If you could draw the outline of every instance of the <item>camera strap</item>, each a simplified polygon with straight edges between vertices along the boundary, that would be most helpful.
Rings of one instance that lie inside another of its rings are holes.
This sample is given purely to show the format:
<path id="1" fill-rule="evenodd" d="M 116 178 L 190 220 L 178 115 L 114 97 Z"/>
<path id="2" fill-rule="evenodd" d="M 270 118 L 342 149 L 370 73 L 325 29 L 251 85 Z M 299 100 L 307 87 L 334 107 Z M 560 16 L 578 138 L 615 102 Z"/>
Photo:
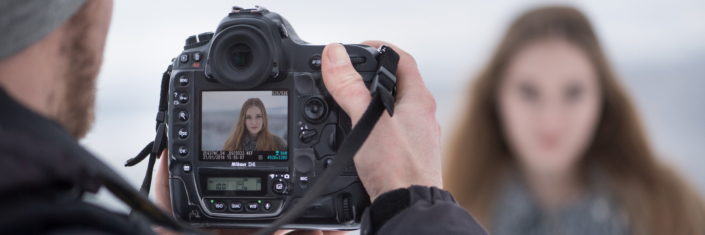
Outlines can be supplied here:
<path id="1" fill-rule="evenodd" d="M 292 222 L 306 211 L 307 207 L 322 195 L 323 191 L 342 173 L 344 169 L 352 164 L 353 158 L 366 139 L 385 110 L 392 116 L 394 111 L 396 84 L 395 76 L 400 56 L 390 47 L 383 45 L 379 49 L 380 55 L 378 61 L 379 66 L 369 88 L 372 99 L 367 109 L 361 118 L 344 140 L 333 161 L 326 171 L 298 202 L 294 207 L 266 228 L 260 230 L 255 234 L 270 234 L 284 225 Z M 168 90 L 172 67 L 171 64 L 163 75 L 162 79 L 158 114 L 156 128 L 157 132 L 154 141 L 149 143 L 136 157 L 130 159 L 125 163 L 126 167 L 134 166 L 149 156 L 147 171 L 140 190 L 141 195 L 148 196 L 150 190 L 153 170 L 156 160 L 166 147 L 166 129 L 165 118 L 168 106 Z M 160 218 L 156 221 L 153 216 L 149 216 L 154 223 L 179 232 L 201 232 L 196 230 L 174 225 L 179 223 L 172 219 L 166 219 Z M 150 213 L 142 208 L 130 205 L 132 209 L 130 216 L 138 216 L 134 213 L 138 210 L 139 214 Z M 154 206 L 150 201 L 145 202 Z"/>
<path id="2" fill-rule="evenodd" d="M 367 109 L 355 126 L 343 141 L 339 150 L 338 150 L 333 162 L 324 173 L 317 180 L 317 181 L 298 202 L 294 207 L 266 228 L 262 229 L 255 234 L 260 235 L 271 234 L 284 225 L 292 222 L 302 214 L 316 199 L 322 195 L 324 191 L 343 171 L 347 167 L 353 163 L 353 158 L 365 141 L 386 109 L 392 117 L 395 103 L 396 80 L 395 76 L 400 56 L 390 47 L 383 45 L 379 49 L 380 55 L 378 61 L 379 65 L 376 74 L 371 83 L 370 88 L 372 99 Z"/>
<path id="3" fill-rule="evenodd" d="M 168 107 L 168 92 L 171 73 L 173 67 L 170 64 L 167 69 L 163 74 L 162 78 L 158 111 L 156 119 L 156 133 L 155 140 L 151 142 L 141 150 L 139 154 L 135 157 L 127 160 L 125 164 L 126 167 L 134 166 L 149 156 L 148 165 L 145 177 L 139 191 L 140 195 L 135 195 L 134 191 L 124 190 L 111 191 L 124 201 L 123 197 L 142 199 L 137 205 L 133 204 L 127 203 L 132 209 L 130 216 L 131 219 L 140 219 L 141 216 L 145 216 L 155 224 L 162 226 L 171 230 L 189 234 L 209 234 L 200 230 L 178 223 L 172 216 L 168 215 L 159 209 L 151 201 L 144 199 L 148 197 L 151 185 L 153 172 L 155 163 L 167 145 L 166 126 L 165 120 Z M 123 194 L 121 198 L 119 194 Z"/>

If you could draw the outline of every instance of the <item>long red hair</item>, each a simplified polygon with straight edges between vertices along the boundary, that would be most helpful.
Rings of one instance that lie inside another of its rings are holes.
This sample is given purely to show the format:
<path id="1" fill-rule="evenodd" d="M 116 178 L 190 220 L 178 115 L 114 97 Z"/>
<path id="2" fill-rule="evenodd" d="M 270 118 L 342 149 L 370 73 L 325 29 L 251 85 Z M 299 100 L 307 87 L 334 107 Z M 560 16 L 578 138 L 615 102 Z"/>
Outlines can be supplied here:
<path id="1" fill-rule="evenodd" d="M 593 141 L 581 160 L 582 172 L 589 165 L 599 165 L 606 173 L 609 186 L 620 206 L 627 212 L 629 225 L 635 234 L 705 234 L 705 206 L 699 195 L 673 170 L 658 161 L 648 142 L 633 104 L 619 82 L 600 46 L 597 38 L 587 18 L 578 10 L 568 7 L 549 7 L 529 11 L 514 21 L 488 65 L 471 84 L 468 103 L 446 151 L 448 157 L 444 177 L 444 187 L 452 193 L 460 204 L 470 212 L 487 228 L 491 223 L 491 216 L 503 177 L 516 160 L 509 150 L 501 130 L 495 99 L 500 77 L 510 58 L 522 47 L 537 40 L 558 36 L 582 48 L 595 66 L 603 95 L 601 116 Z"/>

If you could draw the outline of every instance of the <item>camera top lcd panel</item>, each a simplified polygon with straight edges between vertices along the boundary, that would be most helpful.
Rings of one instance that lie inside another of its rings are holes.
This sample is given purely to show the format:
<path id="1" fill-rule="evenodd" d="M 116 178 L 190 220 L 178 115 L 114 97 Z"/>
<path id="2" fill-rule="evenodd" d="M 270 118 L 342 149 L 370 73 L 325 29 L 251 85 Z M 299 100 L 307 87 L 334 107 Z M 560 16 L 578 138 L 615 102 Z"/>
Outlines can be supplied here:
<path id="1" fill-rule="evenodd" d="M 167 113 L 170 184 L 172 209 L 176 218 L 197 227 L 218 228 L 254 228 L 265 227 L 293 207 L 335 158 L 336 150 L 351 127 L 350 119 L 338 106 L 325 89 L 321 76 L 321 54 L 324 46 L 308 44 L 299 38 L 289 23 L 279 15 L 263 8 L 246 9 L 236 8 L 217 25 L 215 33 L 205 33 L 188 37 L 185 48 L 174 61 L 169 86 L 169 104 Z M 283 228 L 300 229 L 359 229 L 362 211 L 371 203 L 352 165 L 343 172 L 317 201 L 308 207 L 305 215 Z M 379 54 L 375 48 L 363 45 L 345 45 L 355 67 L 366 82 L 371 81 L 375 73 Z"/>

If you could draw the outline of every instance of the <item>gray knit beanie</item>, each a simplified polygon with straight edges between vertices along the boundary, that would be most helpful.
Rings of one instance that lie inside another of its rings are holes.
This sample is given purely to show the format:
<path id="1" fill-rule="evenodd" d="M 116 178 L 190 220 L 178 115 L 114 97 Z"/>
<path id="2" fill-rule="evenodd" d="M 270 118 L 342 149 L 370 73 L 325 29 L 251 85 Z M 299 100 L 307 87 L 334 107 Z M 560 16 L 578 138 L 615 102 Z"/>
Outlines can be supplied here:
<path id="1" fill-rule="evenodd" d="M 66 21 L 82 7 L 86 0 L 0 0 L 0 61 L 15 54 L 32 45 L 46 36 Z"/>

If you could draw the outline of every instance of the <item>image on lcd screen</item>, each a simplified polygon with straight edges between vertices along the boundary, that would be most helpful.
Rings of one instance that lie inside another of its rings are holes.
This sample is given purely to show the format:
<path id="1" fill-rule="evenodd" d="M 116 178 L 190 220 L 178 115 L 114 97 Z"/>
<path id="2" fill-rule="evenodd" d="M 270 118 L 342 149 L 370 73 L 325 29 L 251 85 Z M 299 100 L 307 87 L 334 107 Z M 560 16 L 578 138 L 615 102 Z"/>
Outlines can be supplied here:
<path id="1" fill-rule="evenodd" d="M 288 92 L 284 90 L 271 90 L 267 91 L 203 91 L 201 95 L 201 146 L 200 159 L 207 161 L 271 161 L 288 160 Z"/>

